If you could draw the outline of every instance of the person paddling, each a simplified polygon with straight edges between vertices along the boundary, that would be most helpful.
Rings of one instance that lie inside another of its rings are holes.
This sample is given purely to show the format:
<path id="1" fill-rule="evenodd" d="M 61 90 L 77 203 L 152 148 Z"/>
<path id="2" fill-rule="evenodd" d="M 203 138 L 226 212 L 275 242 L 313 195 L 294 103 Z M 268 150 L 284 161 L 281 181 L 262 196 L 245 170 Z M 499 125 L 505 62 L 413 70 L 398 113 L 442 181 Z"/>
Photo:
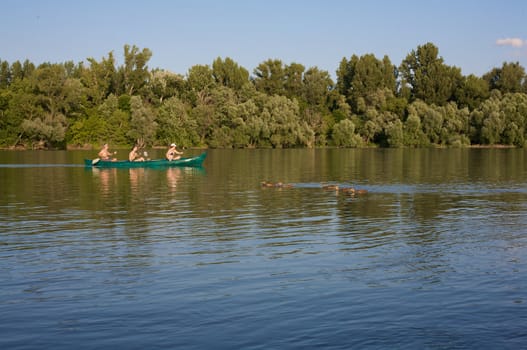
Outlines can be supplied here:
<path id="1" fill-rule="evenodd" d="M 110 161 L 108 160 L 114 161 L 118 160 L 115 158 L 111 158 L 112 156 L 113 155 L 117 153 L 118 152 L 111 152 L 109 151 L 109 147 L 107 143 L 105 143 L 102 148 L 98 155 L 101 160 Z"/>
<path id="2" fill-rule="evenodd" d="M 134 145 L 129 154 L 129 161 L 144 161 L 145 159 L 139 155 L 138 150 L 138 144 Z"/>
<path id="3" fill-rule="evenodd" d="M 172 143 L 166 154 L 166 159 L 169 161 L 180 159 L 183 152 L 179 152 L 176 148 L 177 147 L 176 144 Z"/>

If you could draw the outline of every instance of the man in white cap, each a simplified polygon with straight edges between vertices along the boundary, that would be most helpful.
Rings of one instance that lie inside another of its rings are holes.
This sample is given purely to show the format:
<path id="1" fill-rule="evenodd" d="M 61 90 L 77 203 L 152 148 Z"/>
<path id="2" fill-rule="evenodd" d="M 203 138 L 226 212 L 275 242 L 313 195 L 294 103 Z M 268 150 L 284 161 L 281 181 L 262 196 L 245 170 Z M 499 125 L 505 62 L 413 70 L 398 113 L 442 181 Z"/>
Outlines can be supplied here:
<path id="1" fill-rule="evenodd" d="M 166 159 L 169 161 L 180 159 L 183 152 L 181 152 L 177 151 L 175 143 L 172 143 L 166 154 Z"/>

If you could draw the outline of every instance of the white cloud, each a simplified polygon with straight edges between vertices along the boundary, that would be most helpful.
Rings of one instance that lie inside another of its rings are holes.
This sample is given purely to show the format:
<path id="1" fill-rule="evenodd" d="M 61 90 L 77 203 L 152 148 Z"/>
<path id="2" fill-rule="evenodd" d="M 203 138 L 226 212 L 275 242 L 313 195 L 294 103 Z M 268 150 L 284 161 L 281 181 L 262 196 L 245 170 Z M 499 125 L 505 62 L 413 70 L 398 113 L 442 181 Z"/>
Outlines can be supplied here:
<path id="1" fill-rule="evenodd" d="M 527 41 L 525 41 L 519 38 L 505 38 L 503 39 L 498 39 L 496 42 L 497 45 L 504 46 L 510 46 L 519 48 L 527 45 Z"/>

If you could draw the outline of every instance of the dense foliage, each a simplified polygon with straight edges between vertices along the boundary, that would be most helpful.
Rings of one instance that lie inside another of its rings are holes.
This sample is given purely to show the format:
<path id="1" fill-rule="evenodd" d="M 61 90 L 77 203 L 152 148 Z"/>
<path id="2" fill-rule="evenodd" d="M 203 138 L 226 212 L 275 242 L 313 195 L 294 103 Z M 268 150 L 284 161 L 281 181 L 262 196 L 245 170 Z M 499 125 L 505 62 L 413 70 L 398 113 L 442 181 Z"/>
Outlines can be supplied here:
<path id="1" fill-rule="evenodd" d="M 149 146 L 164 145 L 174 142 L 184 147 L 249 148 L 323 147 L 327 146 L 348 147 L 381 146 L 385 147 L 464 146 L 473 144 L 526 146 L 527 78 L 524 68 L 517 63 L 505 63 L 480 77 L 472 75 L 463 76 L 459 68 L 446 65 L 433 44 L 427 43 L 410 52 L 397 68 L 386 55 L 381 60 L 371 54 L 343 58 L 336 73 L 336 84 L 328 72 L 315 67 L 307 68 L 298 63 L 285 64 L 276 58 L 259 63 L 252 74 L 229 58 L 218 58 L 210 65 L 194 65 L 184 76 L 159 69 L 149 69 L 147 65 L 153 54 L 150 50 L 124 45 L 124 65 L 117 65 L 112 52 L 99 61 L 89 57 L 86 63 L 47 63 L 36 66 L 28 61 L 11 63 L 0 60 L 0 147 L 48 148 L 83 147 L 109 142 L 113 145 L 129 145 L 139 140 Z"/>

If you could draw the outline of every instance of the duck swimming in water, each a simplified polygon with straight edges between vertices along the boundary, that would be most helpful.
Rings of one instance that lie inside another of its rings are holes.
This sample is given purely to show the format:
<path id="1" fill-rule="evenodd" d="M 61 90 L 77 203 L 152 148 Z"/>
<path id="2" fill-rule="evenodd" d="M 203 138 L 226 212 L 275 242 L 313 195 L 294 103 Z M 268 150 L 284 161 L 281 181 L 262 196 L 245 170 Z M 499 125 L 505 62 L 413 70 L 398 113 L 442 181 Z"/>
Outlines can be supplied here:
<path id="1" fill-rule="evenodd" d="M 329 185 L 324 185 L 321 187 L 325 190 L 333 190 L 337 191 L 339 190 L 339 186 L 335 184 L 327 184 Z"/>
<path id="2" fill-rule="evenodd" d="M 291 184 L 285 184 L 281 182 L 277 182 L 275 183 L 267 181 L 262 181 L 261 184 L 262 187 L 267 187 L 284 188 L 290 188 L 294 186 Z"/>

